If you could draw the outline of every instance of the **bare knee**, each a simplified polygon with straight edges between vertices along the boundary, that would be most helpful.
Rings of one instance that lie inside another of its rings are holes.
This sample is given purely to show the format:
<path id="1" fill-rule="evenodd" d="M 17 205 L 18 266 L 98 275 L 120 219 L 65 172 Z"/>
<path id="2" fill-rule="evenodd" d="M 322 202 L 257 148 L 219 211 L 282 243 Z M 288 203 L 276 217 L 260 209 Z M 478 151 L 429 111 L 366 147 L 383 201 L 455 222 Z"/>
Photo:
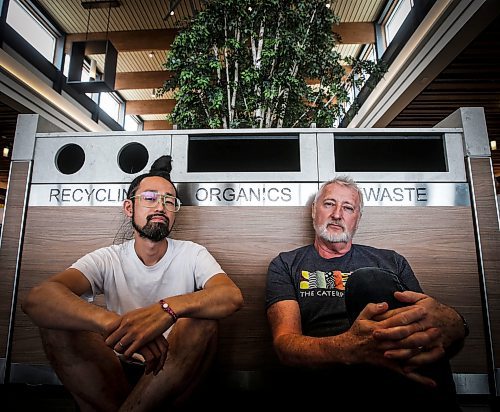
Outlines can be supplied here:
<path id="1" fill-rule="evenodd" d="M 185 318 L 181 318 L 175 325 L 172 332 L 174 332 L 174 330 L 176 334 L 182 334 L 187 333 L 191 336 L 195 338 L 200 339 L 198 338 L 209 340 L 217 336 L 218 328 L 218 320 L 203 319 Z"/>
<path id="2" fill-rule="evenodd" d="M 78 350 L 77 348 L 79 336 L 77 332 L 73 334 L 69 331 L 64 330 L 48 329 L 40 328 L 40 334 L 44 350 L 48 358 L 52 363 L 56 358 L 62 361 L 66 358 L 65 354 L 69 354 L 68 358 L 73 360 L 73 353 Z"/>
<path id="3" fill-rule="evenodd" d="M 52 346 L 59 346 L 66 345 L 68 340 L 72 340 L 70 332 L 65 330 L 50 329 L 40 328 L 39 330 L 42 341 L 44 344 Z"/>
<path id="4" fill-rule="evenodd" d="M 94 347 L 96 346 L 101 347 L 105 346 L 103 338 L 97 333 L 86 331 L 73 331 L 53 329 L 48 329 L 40 328 L 40 335 L 45 349 L 54 350 L 63 349 L 65 353 L 75 351 L 80 353 L 90 347 Z"/>
<path id="5" fill-rule="evenodd" d="M 56 373 L 63 384 L 72 394 L 82 411 L 116 411 L 126 398 L 130 390 L 127 380 L 119 361 L 111 348 L 107 347 L 102 336 L 94 332 L 82 331 L 72 331 L 48 329 L 39 329 L 46 355 Z"/>
<path id="6" fill-rule="evenodd" d="M 200 333 L 207 336 L 208 337 L 212 337 L 217 335 L 218 329 L 218 321 L 216 320 L 204 319 L 191 319 L 192 323 L 193 323 L 192 327 L 198 329 Z"/>
<path id="7" fill-rule="evenodd" d="M 215 320 L 200 319 L 186 318 L 182 318 L 177 321 L 168 337 L 169 347 L 169 352 L 172 353 L 183 352 L 187 351 L 192 353 L 208 351 L 215 346 L 217 340 L 218 330 L 218 322 Z"/>

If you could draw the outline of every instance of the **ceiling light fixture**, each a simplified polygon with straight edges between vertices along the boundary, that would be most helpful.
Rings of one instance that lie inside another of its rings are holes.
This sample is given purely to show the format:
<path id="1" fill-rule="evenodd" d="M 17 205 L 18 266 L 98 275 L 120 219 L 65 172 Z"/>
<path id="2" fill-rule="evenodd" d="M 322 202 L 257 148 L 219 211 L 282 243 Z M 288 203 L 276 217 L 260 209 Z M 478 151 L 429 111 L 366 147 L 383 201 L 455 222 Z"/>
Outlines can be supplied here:
<path id="1" fill-rule="evenodd" d="M 175 14 L 175 10 L 178 5 L 179 5 L 180 1 L 181 0 L 172 0 L 174 1 L 169 0 L 168 3 L 167 13 L 163 20 L 167 20 L 167 19 Z"/>
<path id="2" fill-rule="evenodd" d="M 497 145 L 496 140 L 492 140 L 491 142 L 490 140 L 490 144 L 491 150 L 497 150 Z"/>
<path id="3" fill-rule="evenodd" d="M 95 1 L 83 1 L 81 2 L 81 6 L 85 9 L 107 8 L 120 7 L 120 1 L 116 0 L 108 1 L 110 0 L 97 0 Z"/>
<path id="4" fill-rule="evenodd" d="M 88 16 L 85 40 L 72 42 L 69 69 L 66 83 L 81 93 L 91 93 L 112 92 L 114 89 L 116 74 L 117 58 L 118 53 L 116 49 L 108 38 L 110 20 L 111 16 L 111 8 L 120 6 L 120 1 L 102 1 L 98 0 L 93 2 L 81 2 L 82 7 L 88 9 Z M 106 26 L 105 39 L 99 40 L 88 40 L 90 22 L 92 9 L 105 7 L 104 6 L 108 7 L 108 12 Z M 100 54 L 104 54 L 104 63 L 102 73 L 97 74 L 97 61 L 91 56 Z M 82 71 L 88 69 L 89 81 L 82 81 Z M 84 66 L 84 61 L 88 61 L 89 65 L 87 69 Z"/>
<path id="5" fill-rule="evenodd" d="M 3 148 L 3 157 L 7 157 L 5 158 L 9 157 L 10 150 L 8 146 L 7 146 Z"/>

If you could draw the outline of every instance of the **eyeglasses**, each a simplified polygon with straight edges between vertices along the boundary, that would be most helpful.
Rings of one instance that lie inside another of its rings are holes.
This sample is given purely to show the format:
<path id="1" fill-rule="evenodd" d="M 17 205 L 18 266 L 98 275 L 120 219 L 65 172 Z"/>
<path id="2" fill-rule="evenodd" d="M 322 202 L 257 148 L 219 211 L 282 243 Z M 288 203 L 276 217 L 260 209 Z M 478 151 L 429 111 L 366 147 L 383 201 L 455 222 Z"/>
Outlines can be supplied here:
<path id="1" fill-rule="evenodd" d="M 131 197 L 131 199 L 138 198 L 141 205 L 147 208 L 153 208 L 160 203 L 165 207 L 167 211 L 172 212 L 176 212 L 180 210 L 181 205 L 181 201 L 176 197 L 170 195 L 157 193 L 158 192 L 144 192 L 142 193 Z"/>

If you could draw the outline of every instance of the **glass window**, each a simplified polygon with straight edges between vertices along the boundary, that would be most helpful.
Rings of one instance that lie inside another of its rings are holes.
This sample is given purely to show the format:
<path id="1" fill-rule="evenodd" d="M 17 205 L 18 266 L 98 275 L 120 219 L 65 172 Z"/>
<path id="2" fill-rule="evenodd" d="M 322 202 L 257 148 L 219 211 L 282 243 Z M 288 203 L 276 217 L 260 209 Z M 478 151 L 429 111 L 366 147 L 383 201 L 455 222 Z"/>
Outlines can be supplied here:
<path id="1" fill-rule="evenodd" d="M 90 63 L 86 60 L 84 60 L 81 73 L 81 77 L 80 81 L 83 82 L 89 82 L 90 80 Z"/>
<path id="2" fill-rule="evenodd" d="M 6 22 L 24 38 L 41 54 L 49 61 L 53 63 L 56 44 L 56 36 L 42 23 L 42 19 L 38 17 L 17 0 L 11 0 L 8 7 Z"/>
<path id="3" fill-rule="evenodd" d="M 359 57 L 361 60 L 375 62 L 377 61 L 376 55 L 375 48 L 374 44 L 367 44 L 362 50 Z M 370 78 L 370 74 L 369 73 L 365 73 L 365 82 Z M 362 87 L 361 85 L 360 88 Z"/>
<path id="4" fill-rule="evenodd" d="M 90 80 L 90 65 L 89 61 L 85 59 L 83 62 L 80 81 L 83 82 L 89 82 Z M 99 93 L 85 93 L 87 97 L 88 97 L 95 101 L 96 103 L 99 99 Z M 70 55 L 66 55 L 68 58 L 68 62 L 70 59 Z M 68 71 L 69 69 L 69 62 L 68 64 Z M 65 70 L 66 68 L 66 62 L 65 64 Z M 102 96 L 101 99 L 102 101 Z"/>
<path id="5" fill-rule="evenodd" d="M 345 113 L 347 113 L 352 104 L 353 101 L 355 97 L 355 93 L 354 88 L 353 86 L 350 86 L 348 91 L 349 95 L 349 100 L 343 103 L 343 109 Z"/>
<path id="6" fill-rule="evenodd" d="M 360 55 L 360 57 L 362 60 L 375 62 L 377 60 L 376 57 L 374 44 L 369 44 L 365 46 Z"/>
<path id="7" fill-rule="evenodd" d="M 99 106 L 111 117 L 116 121 L 119 122 L 120 108 L 121 104 L 118 98 L 112 93 L 101 93 L 100 96 Z"/>
<path id="8" fill-rule="evenodd" d="M 70 56 L 69 54 L 65 54 L 64 59 L 63 75 L 67 77 L 68 77 L 70 62 Z"/>
<path id="9" fill-rule="evenodd" d="M 129 115 L 125 115 L 124 130 L 127 131 L 136 131 L 140 130 L 141 123 L 139 119 L 138 120 L 136 116 Z"/>
<path id="10" fill-rule="evenodd" d="M 399 0 L 396 5 L 392 11 L 389 15 L 387 20 L 384 26 L 385 30 L 385 35 L 386 45 L 388 46 L 392 41 L 402 25 L 407 16 L 410 12 L 413 5 L 413 0 Z"/>

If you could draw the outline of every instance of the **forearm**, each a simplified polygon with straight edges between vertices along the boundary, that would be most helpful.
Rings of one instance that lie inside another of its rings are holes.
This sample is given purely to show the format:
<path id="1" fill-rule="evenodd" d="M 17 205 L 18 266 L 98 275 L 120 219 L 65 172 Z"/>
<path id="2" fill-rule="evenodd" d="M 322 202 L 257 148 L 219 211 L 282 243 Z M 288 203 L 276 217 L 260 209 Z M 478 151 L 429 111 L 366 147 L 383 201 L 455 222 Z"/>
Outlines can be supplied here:
<path id="1" fill-rule="evenodd" d="M 442 333 L 443 346 L 450 357 L 454 355 L 461 349 L 464 340 L 468 334 L 468 328 L 465 322 L 465 319 L 454 309 L 445 305 L 441 305 L 442 314 L 440 317 L 440 326 Z"/>
<path id="2" fill-rule="evenodd" d="M 169 297 L 165 299 L 179 317 L 211 319 L 221 319 L 230 315 L 239 309 L 243 303 L 243 299 L 240 290 L 235 285 L 227 284 L 221 284 L 214 287 L 183 295 Z"/>
<path id="3" fill-rule="evenodd" d="M 296 334 L 286 334 L 276 338 L 274 342 L 274 346 L 281 362 L 286 365 L 297 367 L 325 367 L 337 364 L 348 364 L 353 363 L 354 359 L 352 355 L 355 346 L 348 344 L 349 340 L 346 334 L 328 337 L 312 337 Z"/>
<path id="4" fill-rule="evenodd" d="M 37 326 L 45 328 L 72 330 L 87 330 L 102 333 L 107 322 L 111 321 L 112 314 L 104 308 L 88 303 L 72 292 L 62 284 L 55 282 L 46 282 L 32 289 L 22 304 L 22 309 L 33 321 Z"/>

